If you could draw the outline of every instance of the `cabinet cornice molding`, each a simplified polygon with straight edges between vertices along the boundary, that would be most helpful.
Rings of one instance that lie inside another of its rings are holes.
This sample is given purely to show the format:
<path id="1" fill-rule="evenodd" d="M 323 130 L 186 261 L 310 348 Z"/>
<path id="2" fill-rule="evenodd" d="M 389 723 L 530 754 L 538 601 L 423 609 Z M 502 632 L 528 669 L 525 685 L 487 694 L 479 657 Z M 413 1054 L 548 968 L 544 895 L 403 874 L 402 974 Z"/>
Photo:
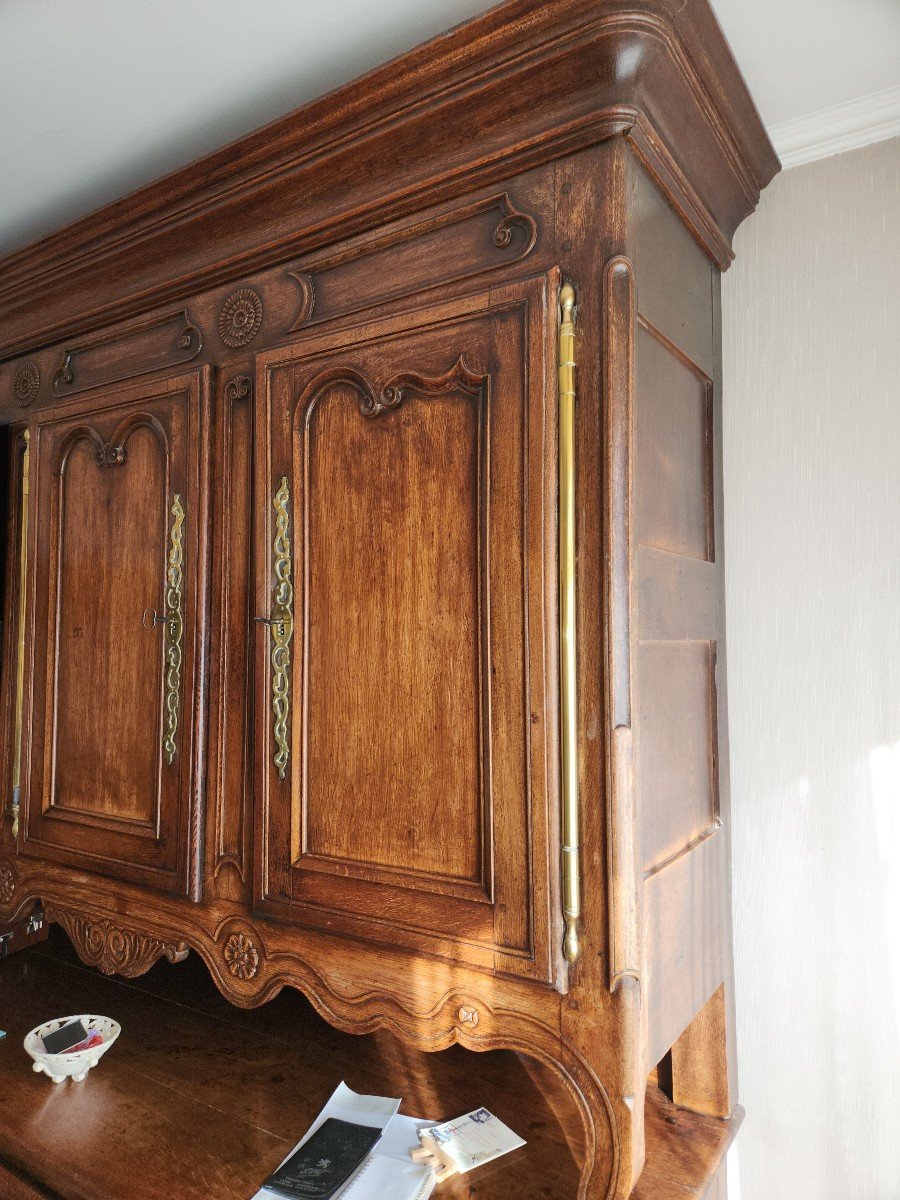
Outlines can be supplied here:
<path id="1" fill-rule="evenodd" d="M 779 164 L 716 20 L 708 7 L 671 1 L 512 0 L 248 136 L 0 262 L 0 357 L 8 358 L 56 340 L 74 337 L 203 288 L 217 286 L 351 235 L 616 135 L 626 135 L 709 254 L 724 268 L 730 259 L 730 240 Z M 463 154 L 455 133 L 468 130 Z"/>

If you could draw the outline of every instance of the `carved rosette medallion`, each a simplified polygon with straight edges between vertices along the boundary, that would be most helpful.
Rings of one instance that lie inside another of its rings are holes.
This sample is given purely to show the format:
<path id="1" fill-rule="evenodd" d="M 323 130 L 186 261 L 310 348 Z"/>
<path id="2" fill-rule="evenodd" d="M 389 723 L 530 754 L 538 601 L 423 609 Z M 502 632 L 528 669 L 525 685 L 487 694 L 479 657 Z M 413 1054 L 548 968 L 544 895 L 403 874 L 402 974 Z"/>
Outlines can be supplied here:
<path id="1" fill-rule="evenodd" d="M 16 882 L 14 873 L 9 864 L 0 864 L 0 901 L 4 904 L 9 904 L 13 898 L 15 892 Z"/>
<path id="2" fill-rule="evenodd" d="M 117 974 L 131 978 L 144 974 L 163 955 L 173 963 L 182 961 L 187 957 L 188 948 L 185 942 L 171 942 L 144 934 L 138 931 L 114 925 L 108 918 L 93 918 L 47 903 L 45 913 L 48 920 L 62 925 L 82 960 L 105 974 Z"/>
<path id="3" fill-rule="evenodd" d="M 246 981 L 251 979 L 257 974 L 260 958 L 256 945 L 249 936 L 242 932 L 236 932 L 231 934 L 224 946 L 223 955 L 229 971 L 234 977 Z"/>
<path id="4" fill-rule="evenodd" d="M 36 363 L 32 361 L 26 361 L 19 366 L 14 374 L 12 386 L 13 398 L 18 405 L 23 408 L 30 406 L 37 396 L 40 386 L 40 372 Z"/>
<path id="5" fill-rule="evenodd" d="M 232 348 L 246 346 L 258 333 L 262 322 L 263 308 L 260 296 L 251 289 L 239 289 L 228 296 L 220 313 L 218 325 L 220 336 L 224 344 Z"/>

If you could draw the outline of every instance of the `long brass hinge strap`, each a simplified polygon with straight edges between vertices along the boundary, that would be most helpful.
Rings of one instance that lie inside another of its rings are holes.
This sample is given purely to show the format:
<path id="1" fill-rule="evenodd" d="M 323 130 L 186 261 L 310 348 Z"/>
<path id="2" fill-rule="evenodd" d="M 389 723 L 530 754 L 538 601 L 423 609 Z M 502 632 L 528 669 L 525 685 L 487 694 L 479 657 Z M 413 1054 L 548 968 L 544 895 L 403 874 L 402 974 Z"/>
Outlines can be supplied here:
<path id="1" fill-rule="evenodd" d="M 170 512 L 172 520 L 170 532 L 166 580 L 165 605 L 165 652 L 166 676 L 164 753 L 168 764 L 172 764 L 176 755 L 181 686 L 183 619 L 182 597 L 183 589 L 183 532 L 185 513 L 180 494 L 174 493 Z"/>
<path id="2" fill-rule="evenodd" d="M 275 579 L 273 587 L 273 607 L 271 617 L 267 622 L 272 638 L 271 662 L 272 670 L 272 686 L 273 732 L 275 744 L 274 762 L 280 778 L 285 779 L 290 750 L 289 731 L 291 642 L 293 631 L 293 589 L 291 577 L 290 506 L 290 492 L 287 477 L 282 475 L 273 503 L 276 519 L 276 525 L 273 543 L 273 564 Z"/>

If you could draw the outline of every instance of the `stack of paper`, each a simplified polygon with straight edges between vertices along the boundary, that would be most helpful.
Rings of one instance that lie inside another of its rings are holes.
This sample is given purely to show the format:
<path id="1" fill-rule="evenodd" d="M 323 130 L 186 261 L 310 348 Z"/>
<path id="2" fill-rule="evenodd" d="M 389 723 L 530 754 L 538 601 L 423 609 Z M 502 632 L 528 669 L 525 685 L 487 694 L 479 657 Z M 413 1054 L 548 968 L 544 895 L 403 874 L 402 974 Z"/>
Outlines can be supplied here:
<path id="1" fill-rule="evenodd" d="M 291 1155 L 305 1144 L 328 1119 L 342 1120 L 382 1130 L 382 1136 L 374 1150 L 357 1173 L 353 1176 L 335 1198 L 342 1200 L 427 1200 L 434 1188 L 435 1174 L 430 1168 L 413 1163 L 410 1158 L 410 1150 L 419 1146 L 418 1129 L 431 1126 L 433 1122 L 398 1116 L 400 1099 L 358 1095 L 341 1082 L 304 1137 L 292 1148 Z M 274 1192 L 264 1187 L 254 1195 L 253 1200 L 283 1200 Z"/>
<path id="2" fill-rule="evenodd" d="M 388 1124 L 381 1140 L 361 1170 L 339 1194 L 340 1200 L 428 1200 L 435 1186 L 436 1175 L 433 1169 L 413 1162 L 410 1157 L 410 1151 L 419 1147 L 419 1130 L 430 1126 L 433 1122 L 402 1116 L 398 1114 Z"/>
<path id="3" fill-rule="evenodd" d="M 522 1139 L 483 1107 L 443 1124 L 399 1115 L 400 1099 L 358 1095 L 341 1082 L 304 1137 L 284 1161 L 291 1159 L 327 1121 L 333 1122 L 313 1146 L 269 1182 L 282 1190 L 277 1192 L 264 1186 L 252 1200 L 283 1200 L 283 1196 L 322 1197 L 331 1200 L 428 1200 L 439 1178 L 455 1172 L 464 1173 L 526 1144 Z M 360 1167 L 347 1180 L 347 1172 L 352 1170 L 375 1139 L 361 1130 L 343 1130 L 343 1140 L 336 1135 L 336 1121 L 377 1131 L 380 1135 Z M 351 1157 L 346 1148 L 352 1140 L 357 1146 Z"/>

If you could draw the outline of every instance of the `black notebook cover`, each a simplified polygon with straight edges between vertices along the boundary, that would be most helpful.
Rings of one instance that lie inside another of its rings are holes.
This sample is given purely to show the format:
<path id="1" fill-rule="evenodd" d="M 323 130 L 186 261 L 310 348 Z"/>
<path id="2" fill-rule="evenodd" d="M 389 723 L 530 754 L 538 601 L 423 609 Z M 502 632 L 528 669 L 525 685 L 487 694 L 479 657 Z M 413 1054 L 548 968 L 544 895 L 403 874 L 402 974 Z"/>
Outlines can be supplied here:
<path id="1" fill-rule="evenodd" d="M 42 1036 L 42 1041 L 46 1052 L 52 1054 L 61 1053 L 82 1041 L 89 1035 L 81 1020 L 75 1020 L 53 1032 Z"/>
<path id="2" fill-rule="evenodd" d="M 311 1138 L 264 1182 L 265 1187 L 293 1200 L 330 1200 L 358 1168 L 381 1137 L 382 1130 L 329 1117 Z"/>

